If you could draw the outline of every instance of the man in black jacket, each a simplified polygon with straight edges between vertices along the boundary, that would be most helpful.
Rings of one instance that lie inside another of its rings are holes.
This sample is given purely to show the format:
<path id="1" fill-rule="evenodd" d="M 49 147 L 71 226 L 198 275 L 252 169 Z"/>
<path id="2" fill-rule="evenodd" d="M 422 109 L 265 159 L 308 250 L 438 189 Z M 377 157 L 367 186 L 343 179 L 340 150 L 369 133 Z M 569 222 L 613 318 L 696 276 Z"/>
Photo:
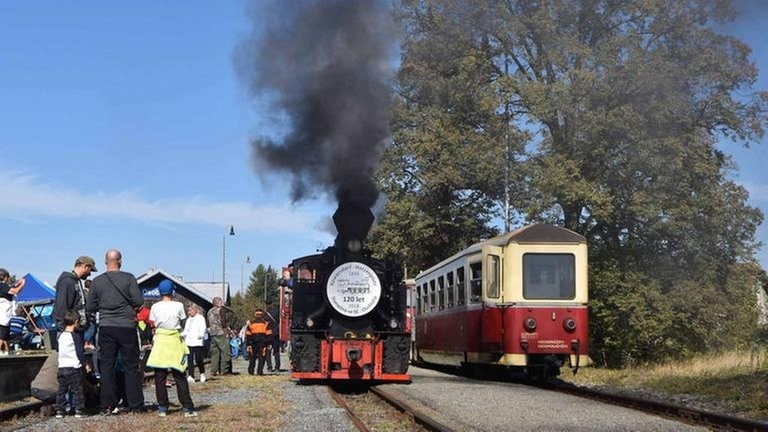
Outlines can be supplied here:
<path id="1" fill-rule="evenodd" d="M 271 300 L 268 300 L 266 304 L 267 309 L 266 314 L 268 323 L 268 327 L 271 332 L 268 338 L 268 343 L 271 347 L 271 353 L 274 357 L 274 369 L 270 368 L 269 372 L 279 372 L 281 367 L 280 356 L 280 340 L 279 336 L 280 328 L 280 311 L 278 306 L 273 304 Z"/>
<path id="2" fill-rule="evenodd" d="M 52 316 L 55 321 L 58 330 L 63 331 L 64 327 L 64 315 L 67 310 L 75 310 L 81 315 L 81 326 L 79 331 L 83 331 L 86 327 L 86 297 L 83 289 L 83 285 L 82 281 L 88 278 L 92 272 L 97 272 L 94 259 L 88 256 L 81 256 L 76 259 L 73 270 L 63 272 L 58 279 L 55 286 L 56 293 Z"/>
<path id="3" fill-rule="evenodd" d="M 117 379 L 115 369 L 118 351 L 121 355 L 125 378 L 125 393 L 129 410 L 136 411 L 143 410 L 144 401 L 139 374 L 139 344 L 137 334 L 137 324 L 136 311 L 143 303 L 143 297 L 133 274 L 121 271 L 122 257 L 118 250 L 110 250 L 106 253 L 105 262 L 107 271 L 93 280 L 88 302 L 88 312 L 99 312 L 99 350 L 101 374 L 100 407 L 104 413 L 116 413 L 118 399 L 117 392 Z"/>

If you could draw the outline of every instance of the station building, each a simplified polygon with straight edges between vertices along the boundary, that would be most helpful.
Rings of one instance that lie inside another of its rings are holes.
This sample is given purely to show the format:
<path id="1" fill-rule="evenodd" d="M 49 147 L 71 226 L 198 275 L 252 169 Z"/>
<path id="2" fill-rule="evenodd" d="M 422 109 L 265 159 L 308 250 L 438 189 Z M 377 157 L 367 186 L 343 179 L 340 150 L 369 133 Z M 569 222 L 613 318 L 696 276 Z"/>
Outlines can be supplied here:
<path id="1" fill-rule="evenodd" d="M 231 299 L 229 289 L 229 283 L 223 284 L 220 282 L 190 282 L 184 281 L 182 277 L 176 276 L 162 269 L 151 269 L 136 278 L 140 289 L 146 301 L 153 303 L 161 298 L 158 288 L 161 281 L 166 280 L 170 280 L 176 285 L 175 300 L 179 301 L 185 304 L 192 303 L 200 307 L 204 314 L 213 306 L 213 298 L 218 297 L 223 297 L 225 304 L 229 304 Z"/>

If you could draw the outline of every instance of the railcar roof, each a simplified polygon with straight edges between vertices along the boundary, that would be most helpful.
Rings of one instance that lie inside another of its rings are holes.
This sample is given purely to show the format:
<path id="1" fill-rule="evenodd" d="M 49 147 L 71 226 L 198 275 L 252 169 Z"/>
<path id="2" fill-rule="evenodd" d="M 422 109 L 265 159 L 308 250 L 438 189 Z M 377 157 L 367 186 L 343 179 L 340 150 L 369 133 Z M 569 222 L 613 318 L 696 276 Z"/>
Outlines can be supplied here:
<path id="1" fill-rule="evenodd" d="M 586 238 L 575 232 L 559 226 L 547 224 L 535 224 L 525 226 L 513 231 L 498 236 L 478 242 L 431 267 L 418 273 L 417 277 L 429 273 L 450 263 L 466 255 L 470 255 L 480 252 L 483 246 L 489 245 L 496 246 L 505 246 L 511 243 L 525 244 L 527 243 L 586 244 Z"/>

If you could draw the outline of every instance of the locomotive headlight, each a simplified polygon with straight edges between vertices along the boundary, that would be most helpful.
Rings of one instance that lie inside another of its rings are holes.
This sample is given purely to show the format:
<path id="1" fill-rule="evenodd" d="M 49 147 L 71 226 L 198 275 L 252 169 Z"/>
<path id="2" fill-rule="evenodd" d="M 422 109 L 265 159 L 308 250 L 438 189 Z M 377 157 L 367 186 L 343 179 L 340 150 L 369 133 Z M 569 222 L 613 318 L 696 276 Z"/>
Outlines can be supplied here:
<path id="1" fill-rule="evenodd" d="M 350 252 L 355 253 L 359 252 L 360 251 L 362 247 L 362 243 L 360 240 L 356 239 L 352 239 L 347 243 L 347 247 Z"/>
<path id="2" fill-rule="evenodd" d="M 306 323 L 307 327 L 312 328 L 314 325 L 314 321 L 310 318 L 309 317 L 306 321 Z"/>
<path id="3" fill-rule="evenodd" d="M 398 327 L 398 323 L 396 319 L 392 318 L 389 324 L 392 329 L 396 329 Z"/>
<path id="4" fill-rule="evenodd" d="M 564 328 L 567 332 L 571 332 L 575 331 L 577 325 L 575 320 L 569 317 L 564 320 L 563 324 Z"/>
<path id="5" fill-rule="evenodd" d="M 528 332 L 532 332 L 536 329 L 537 325 L 537 323 L 535 319 L 531 317 L 529 317 L 524 320 L 524 327 Z"/>

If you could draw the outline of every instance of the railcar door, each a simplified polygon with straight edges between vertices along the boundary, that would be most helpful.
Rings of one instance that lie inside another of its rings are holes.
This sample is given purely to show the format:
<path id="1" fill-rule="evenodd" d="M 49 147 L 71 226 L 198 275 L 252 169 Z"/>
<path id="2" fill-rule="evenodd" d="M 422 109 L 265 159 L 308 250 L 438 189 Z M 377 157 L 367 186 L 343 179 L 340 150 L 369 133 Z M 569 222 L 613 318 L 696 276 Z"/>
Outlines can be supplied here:
<path id="1" fill-rule="evenodd" d="M 481 332 L 481 341 L 484 351 L 497 352 L 502 352 L 502 340 L 503 318 L 502 310 L 499 304 L 502 298 L 503 258 L 503 249 L 496 246 L 483 246 L 482 251 L 482 305 Z"/>

